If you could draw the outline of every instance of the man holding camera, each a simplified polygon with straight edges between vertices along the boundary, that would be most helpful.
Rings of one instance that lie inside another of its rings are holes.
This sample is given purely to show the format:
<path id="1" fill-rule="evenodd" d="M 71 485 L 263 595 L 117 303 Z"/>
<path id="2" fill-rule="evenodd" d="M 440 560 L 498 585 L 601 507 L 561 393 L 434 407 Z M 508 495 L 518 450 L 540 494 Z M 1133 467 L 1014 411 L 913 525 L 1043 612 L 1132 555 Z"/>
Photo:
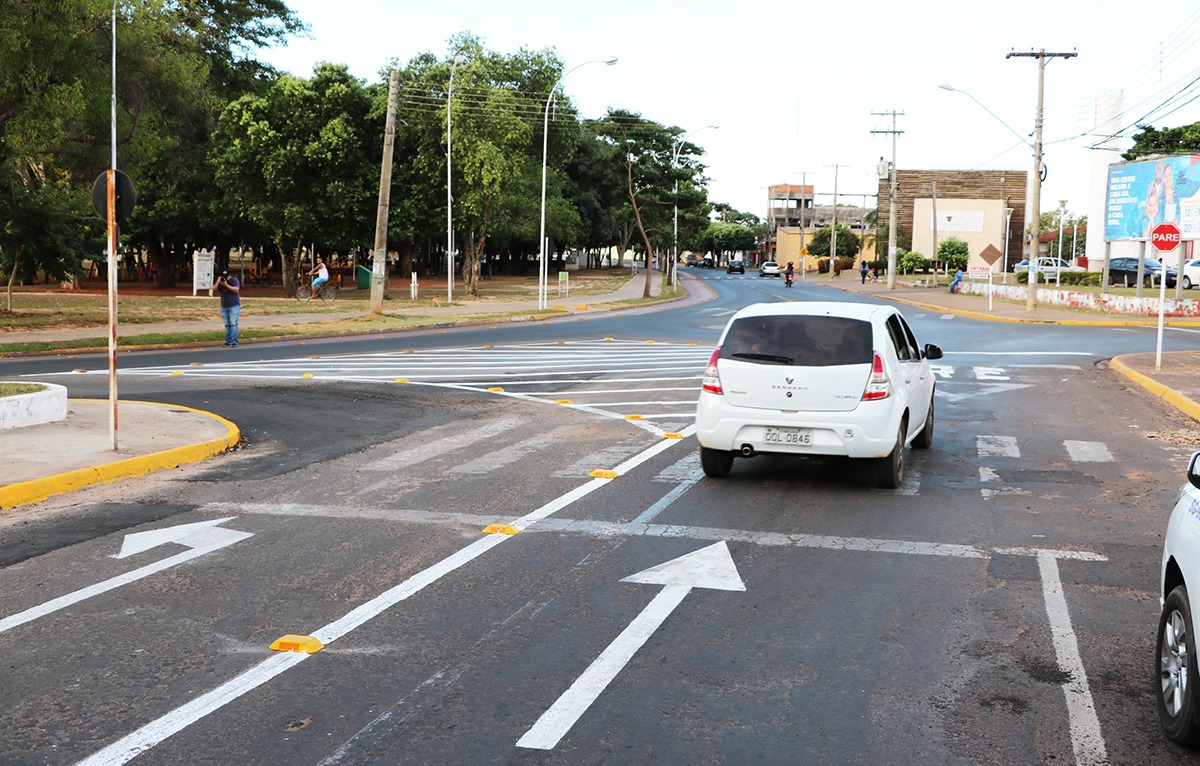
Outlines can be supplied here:
<path id="1" fill-rule="evenodd" d="M 214 287 L 218 290 L 220 299 L 220 312 L 225 328 L 225 347 L 236 347 L 238 343 L 238 326 L 240 311 L 240 281 L 235 277 L 231 277 L 226 269 L 217 277 Z"/>

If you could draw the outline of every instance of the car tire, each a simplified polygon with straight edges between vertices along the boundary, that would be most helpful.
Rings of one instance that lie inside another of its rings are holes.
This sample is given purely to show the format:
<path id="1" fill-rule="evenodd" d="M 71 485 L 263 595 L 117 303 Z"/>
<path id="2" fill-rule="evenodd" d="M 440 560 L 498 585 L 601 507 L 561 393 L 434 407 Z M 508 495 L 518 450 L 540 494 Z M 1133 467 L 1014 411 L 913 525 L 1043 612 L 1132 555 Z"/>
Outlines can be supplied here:
<path id="1" fill-rule="evenodd" d="M 1185 290 L 1189 290 L 1192 288 L 1193 284 L 1190 278 L 1186 274 L 1183 278 L 1183 287 Z"/>
<path id="2" fill-rule="evenodd" d="M 898 432 L 896 443 L 891 453 L 887 456 L 875 459 L 876 463 L 877 484 L 880 489 L 897 489 L 903 481 L 905 465 L 905 458 L 904 453 L 907 424 L 902 422 Z"/>
<path id="3" fill-rule="evenodd" d="M 1186 586 L 1180 585 L 1172 590 L 1165 599 L 1158 626 L 1156 647 L 1158 683 L 1157 706 L 1159 720 L 1168 739 L 1182 746 L 1195 748 L 1200 745 L 1200 727 L 1197 723 L 1197 661 L 1192 621 Z"/>
<path id="4" fill-rule="evenodd" d="M 1143 287 L 1149 288 L 1153 286 L 1153 278 L 1147 275 L 1143 277 Z"/>
<path id="5" fill-rule="evenodd" d="M 701 467 L 706 475 L 712 478 L 725 478 L 729 476 L 734 458 L 734 453 L 730 451 L 712 449 L 700 446 Z"/>
<path id="6" fill-rule="evenodd" d="M 923 428 L 914 439 L 912 443 L 914 448 L 924 449 L 928 449 L 932 446 L 934 433 L 935 417 L 935 407 L 934 400 L 931 396 L 927 417 Z"/>

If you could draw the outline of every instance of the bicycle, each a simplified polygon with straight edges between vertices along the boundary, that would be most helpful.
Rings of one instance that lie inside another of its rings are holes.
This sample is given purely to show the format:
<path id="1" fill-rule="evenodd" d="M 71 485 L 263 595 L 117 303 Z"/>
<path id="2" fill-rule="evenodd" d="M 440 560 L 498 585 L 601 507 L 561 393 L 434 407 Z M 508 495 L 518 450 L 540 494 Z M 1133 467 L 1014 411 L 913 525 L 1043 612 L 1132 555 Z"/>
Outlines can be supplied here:
<path id="1" fill-rule="evenodd" d="M 332 301 L 336 298 L 338 289 L 336 285 L 331 282 L 325 282 L 316 289 L 316 297 L 321 300 L 328 301 Z M 297 300 L 302 302 L 311 300 L 312 296 L 311 279 L 309 282 L 300 284 L 297 289 L 295 296 Z"/>

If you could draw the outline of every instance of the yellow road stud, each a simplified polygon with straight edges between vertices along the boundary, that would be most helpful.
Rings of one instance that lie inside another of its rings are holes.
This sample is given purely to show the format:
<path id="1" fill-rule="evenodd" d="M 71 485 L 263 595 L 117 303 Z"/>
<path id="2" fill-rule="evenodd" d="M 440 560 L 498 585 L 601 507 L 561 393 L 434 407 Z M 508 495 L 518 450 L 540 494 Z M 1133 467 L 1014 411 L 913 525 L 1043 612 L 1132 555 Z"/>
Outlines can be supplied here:
<path id="1" fill-rule="evenodd" d="M 197 362 L 194 362 L 190 363 L 190 366 L 195 367 L 199 367 L 203 366 L 203 363 Z"/>
<path id="2" fill-rule="evenodd" d="M 561 399 L 554 402 L 557 405 L 568 405 L 573 403 L 572 400 L 566 399 Z"/>
<path id="3" fill-rule="evenodd" d="M 172 372 L 172 375 L 179 376 L 183 375 L 183 372 L 177 370 Z"/>
<path id="4" fill-rule="evenodd" d="M 409 379 L 405 378 L 398 378 L 394 380 L 394 383 L 398 384 L 402 384 L 410 382 L 409 381 Z"/>
<path id="5" fill-rule="evenodd" d="M 615 471 L 604 469 L 598 469 L 593 471 L 588 475 L 593 478 L 599 478 L 614 479 L 618 477 Z"/>
<path id="6" fill-rule="evenodd" d="M 314 637 L 310 636 L 292 634 L 288 634 L 278 639 L 270 645 L 270 649 L 275 651 L 292 652 L 299 652 L 307 654 L 312 654 L 320 650 L 324 647 L 323 643 Z"/>
<path id="7" fill-rule="evenodd" d="M 640 420 L 644 419 L 642 415 L 638 414 L 625 415 L 624 419 L 629 421 Z"/>
<path id="8" fill-rule="evenodd" d="M 484 528 L 483 533 L 486 534 L 494 534 L 513 535 L 517 534 L 519 530 L 510 525 L 504 524 L 493 524 Z"/>
<path id="9" fill-rule="evenodd" d="M 303 380 L 304 379 L 310 379 L 314 376 L 310 373 L 306 373 L 301 376 Z"/>
<path id="10" fill-rule="evenodd" d="M 662 438 L 669 439 L 682 439 L 683 435 L 679 433 L 664 433 Z"/>
<path id="11" fill-rule="evenodd" d="M 486 390 L 492 393 L 499 393 L 504 392 L 504 389 L 501 387 L 491 387 Z"/>

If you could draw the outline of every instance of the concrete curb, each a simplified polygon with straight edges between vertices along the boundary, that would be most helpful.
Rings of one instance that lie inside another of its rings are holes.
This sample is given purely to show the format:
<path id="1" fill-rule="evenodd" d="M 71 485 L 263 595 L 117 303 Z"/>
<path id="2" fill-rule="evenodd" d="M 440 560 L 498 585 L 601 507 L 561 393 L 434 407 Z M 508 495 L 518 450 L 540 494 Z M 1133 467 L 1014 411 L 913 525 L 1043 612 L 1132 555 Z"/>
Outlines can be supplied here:
<path id="1" fill-rule="evenodd" d="M 897 297 L 884 293 L 877 293 L 875 297 L 880 297 L 891 301 L 929 310 L 958 315 L 984 320 L 1024 324 L 1065 325 L 1072 326 L 1157 327 L 1157 319 L 1101 320 L 1079 320 L 1023 318 L 998 316 L 992 313 L 947 307 L 939 304 L 926 303 L 906 298 Z M 1164 325 L 1190 327 L 1198 326 L 1195 321 L 1185 320 L 1181 321 L 1166 321 Z"/>
<path id="2" fill-rule="evenodd" d="M 143 475 L 159 470 L 200 461 L 232 449 L 240 443 L 241 437 L 240 431 L 234 423 L 212 413 L 179 405 L 153 402 L 135 402 L 141 404 L 193 412 L 214 419 L 227 428 L 226 435 L 209 441 L 170 449 L 155 453 L 130 458 L 0 487 L 0 509 L 7 509 L 44 500 L 51 496 L 75 491 L 93 485 L 110 483 L 126 478 Z"/>
<path id="3" fill-rule="evenodd" d="M 1122 362 L 1121 357 L 1113 357 L 1110 363 L 1111 367 L 1156 396 L 1164 400 L 1195 420 L 1200 421 L 1200 404 L 1164 385 L 1159 383 L 1132 369 Z"/>

